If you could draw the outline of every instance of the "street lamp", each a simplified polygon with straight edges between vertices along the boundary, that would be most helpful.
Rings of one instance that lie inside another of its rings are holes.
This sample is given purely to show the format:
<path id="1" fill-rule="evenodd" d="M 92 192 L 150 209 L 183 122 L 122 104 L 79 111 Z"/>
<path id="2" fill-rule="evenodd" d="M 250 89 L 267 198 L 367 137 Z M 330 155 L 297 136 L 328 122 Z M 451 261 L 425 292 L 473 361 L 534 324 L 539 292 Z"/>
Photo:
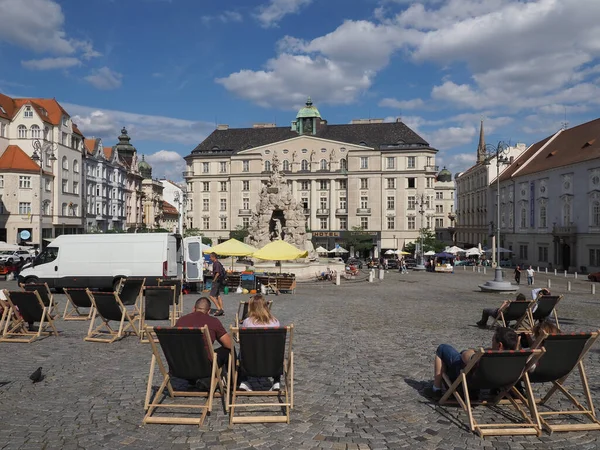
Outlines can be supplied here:
<path id="1" fill-rule="evenodd" d="M 452 211 L 448 213 L 448 217 L 451 222 L 451 227 L 448 229 L 450 233 L 452 244 L 452 245 L 456 245 L 455 240 L 455 233 L 454 222 L 456 219 L 456 214 Z"/>
<path id="2" fill-rule="evenodd" d="M 501 164 L 506 164 L 510 162 L 508 156 L 509 150 L 509 146 L 503 142 L 499 142 L 497 146 L 486 145 L 486 157 L 483 164 L 490 165 L 492 159 L 496 159 L 497 176 L 496 179 L 497 183 L 496 202 L 496 211 L 497 215 L 496 228 L 496 250 L 493 254 L 493 264 L 495 264 L 495 275 L 494 280 L 487 281 L 485 284 L 479 286 L 482 291 L 487 292 L 491 292 L 515 291 L 518 289 L 508 281 L 503 281 L 503 273 L 499 263 L 500 237 L 500 173 L 500 168 Z"/>
<path id="3" fill-rule="evenodd" d="M 39 139 L 33 139 L 32 146 L 34 150 L 31 159 L 37 163 L 39 163 L 39 220 L 38 229 L 39 237 L 38 235 L 39 243 L 39 252 L 41 252 L 43 248 L 43 192 L 43 168 L 44 156 L 48 155 L 48 161 L 53 162 L 57 160 L 55 153 L 59 146 L 55 143 L 46 142 L 42 145 Z"/>
<path id="4" fill-rule="evenodd" d="M 425 270 L 423 259 L 423 232 L 422 234 L 424 222 L 425 206 L 425 197 L 422 193 L 418 204 L 419 206 L 419 210 L 418 212 L 421 216 L 419 235 L 420 246 L 419 253 L 418 262 L 416 266 L 415 266 L 413 270 Z"/>
<path id="5" fill-rule="evenodd" d="M 178 233 L 183 236 L 183 223 L 185 207 L 187 203 L 187 193 L 182 191 L 183 192 L 176 191 L 174 198 L 175 202 L 177 202 L 179 215 L 178 218 Z"/>

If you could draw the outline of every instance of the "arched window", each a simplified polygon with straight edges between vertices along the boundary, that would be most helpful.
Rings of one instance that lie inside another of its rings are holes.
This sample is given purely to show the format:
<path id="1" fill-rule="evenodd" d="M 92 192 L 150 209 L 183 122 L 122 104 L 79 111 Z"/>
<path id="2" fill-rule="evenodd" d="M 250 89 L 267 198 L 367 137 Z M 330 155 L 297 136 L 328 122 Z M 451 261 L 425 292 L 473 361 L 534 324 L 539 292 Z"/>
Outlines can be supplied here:
<path id="1" fill-rule="evenodd" d="M 18 138 L 27 138 L 27 127 L 24 125 L 19 125 L 17 129 L 18 131 Z"/>
<path id="2" fill-rule="evenodd" d="M 340 161 L 340 169 L 343 170 L 347 170 L 347 160 L 344 158 L 343 157 Z"/>
<path id="3" fill-rule="evenodd" d="M 327 170 L 327 160 L 325 159 L 321 159 L 320 162 L 320 170 Z"/>
<path id="4" fill-rule="evenodd" d="M 290 164 L 288 160 L 284 160 L 282 164 L 282 170 L 285 171 L 290 171 Z"/>
<path id="5" fill-rule="evenodd" d="M 305 159 L 301 161 L 301 170 L 304 171 L 310 171 L 309 164 L 308 160 Z"/>
<path id="6" fill-rule="evenodd" d="M 68 165 L 68 161 L 66 156 L 63 156 L 62 161 L 62 169 L 64 170 L 68 170 L 69 166 Z"/>
<path id="7" fill-rule="evenodd" d="M 31 126 L 31 138 L 40 138 L 41 136 L 41 130 L 39 126 L 35 124 Z"/>
<path id="8" fill-rule="evenodd" d="M 271 161 L 267 161 L 269 160 L 265 161 L 264 166 L 264 170 L 267 172 L 271 172 Z"/>
<path id="9" fill-rule="evenodd" d="M 596 227 L 600 227 L 600 201 L 594 201 L 592 205 L 592 226 Z"/>
<path id="10" fill-rule="evenodd" d="M 75 160 L 77 159 L 73 160 L 73 169 L 74 173 L 79 173 L 79 164 L 77 160 Z"/>

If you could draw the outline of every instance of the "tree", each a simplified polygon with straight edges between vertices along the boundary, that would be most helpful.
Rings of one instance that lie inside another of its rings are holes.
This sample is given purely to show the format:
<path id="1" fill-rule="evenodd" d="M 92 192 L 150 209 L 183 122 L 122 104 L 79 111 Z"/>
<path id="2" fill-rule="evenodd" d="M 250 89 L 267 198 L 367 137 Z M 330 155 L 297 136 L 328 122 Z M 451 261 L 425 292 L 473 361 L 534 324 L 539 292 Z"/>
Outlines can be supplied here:
<path id="1" fill-rule="evenodd" d="M 445 244 L 437 239 L 434 231 L 428 228 L 422 228 L 420 231 L 422 236 L 423 242 L 423 246 L 424 252 L 433 251 L 436 253 L 442 252 L 445 247 Z M 417 241 L 406 244 L 404 250 L 409 253 L 414 254 L 416 246 L 416 242 L 420 242 L 419 238 Z"/>
<path id="2" fill-rule="evenodd" d="M 202 243 L 206 245 L 212 245 L 212 241 L 211 239 L 204 236 L 203 235 L 200 229 L 196 228 L 189 228 L 184 231 L 184 237 L 202 236 Z"/>
<path id="3" fill-rule="evenodd" d="M 353 247 L 356 252 L 361 252 L 367 250 L 371 250 L 373 247 L 373 237 L 360 226 L 354 226 L 350 231 L 346 231 L 342 233 L 342 237 L 347 248 L 345 249 L 350 250 L 350 247 Z"/>
<path id="4" fill-rule="evenodd" d="M 238 225 L 234 230 L 230 232 L 230 237 L 242 242 L 244 242 L 244 240 L 249 234 L 248 228 L 240 225 Z"/>

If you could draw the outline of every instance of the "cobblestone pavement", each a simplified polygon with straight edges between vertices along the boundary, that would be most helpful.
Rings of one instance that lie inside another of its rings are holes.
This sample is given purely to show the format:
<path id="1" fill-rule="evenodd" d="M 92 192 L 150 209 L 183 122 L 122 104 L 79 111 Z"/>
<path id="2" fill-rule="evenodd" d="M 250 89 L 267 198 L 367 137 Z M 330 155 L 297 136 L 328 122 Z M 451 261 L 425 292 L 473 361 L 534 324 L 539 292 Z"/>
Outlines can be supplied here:
<path id="1" fill-rule="evenodd" d="M 313 282 L 300 284 L 295 295 L 268 296 L 274 300 L 273 311 L 283 324 L 295 324 L 295 407 L 291 414 L 291 424 L 261 424 L 228 426 L 228 420 L 218 401 L 201 429 L 193 426 L 142 425 L 144 396 L 151 352 L 149 346 L 130 337 L 111 345 L 83 342 L 88 323 L 56 321 L 61 336 L 47 338 L 31 344 L 0 343 L 0 449 L 34 449 L 169 448 L 182 449 L 307 448 L 358 449 L 407 448 L 439 449 L 492 448 L 516 449 L 521 448 L 600 448 L 600 431 L 545 434 L 540 437 L 504 437 L 481 439 L 468 431 L 465 413 L 455 407 L 436 407 L 421 392 L 431 379 L 433 354 L 438 343 L 449 343 L 459 348 L 490 345 L 492 332 L 474 327 L 483 307 L 497 306 L 507 295 L 478 293 L 477 285 L 491 277 L 468 270 L 450 274 L 411 273 L 407 275 L 389 272 L 383 282 L 343 281 L 342 286 Z M 555 292 L 567 294 L 559 308 L 559 317 L 565 330 L 592 330 L 600 327 L 600 295 L 591 296 L 588 281 L 571 279 L 574 291 L 566 293 L 566 280 L 551 275 Z M 600 345 L 590 352 L 585 362 L 594 400 L 600 405 Z M 226 314 L 221 318 L 227 327 L 231 324 L 241 295 L 225 296 Z M 33 385 L 27 377 L 37 366 L 43 366 L 46 379 Z M 186 296 L 188 311 L 197 296 Z M 540 274 L 535 283 L 546 286 L 546 278 Z M 9 282 L 0 286 L 13 289 L 16 284 Z M 61 307 L 65 297 L 57 295 Z"/>

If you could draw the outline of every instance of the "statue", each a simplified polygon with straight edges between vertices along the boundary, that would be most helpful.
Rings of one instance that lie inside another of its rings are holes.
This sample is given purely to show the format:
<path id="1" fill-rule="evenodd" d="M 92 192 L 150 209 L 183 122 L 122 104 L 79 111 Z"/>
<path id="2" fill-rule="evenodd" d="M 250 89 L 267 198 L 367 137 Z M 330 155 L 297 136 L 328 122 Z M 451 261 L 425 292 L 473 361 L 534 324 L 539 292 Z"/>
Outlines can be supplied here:
<path id="1" fill-rule="evenodd" d="M 273 230 L 271 234 L 271 240 L 279 240 L 283 238 L 282 233 L 282 229 L 281 220 L 276 218 L 272 219 L 272 226 Z"/>

